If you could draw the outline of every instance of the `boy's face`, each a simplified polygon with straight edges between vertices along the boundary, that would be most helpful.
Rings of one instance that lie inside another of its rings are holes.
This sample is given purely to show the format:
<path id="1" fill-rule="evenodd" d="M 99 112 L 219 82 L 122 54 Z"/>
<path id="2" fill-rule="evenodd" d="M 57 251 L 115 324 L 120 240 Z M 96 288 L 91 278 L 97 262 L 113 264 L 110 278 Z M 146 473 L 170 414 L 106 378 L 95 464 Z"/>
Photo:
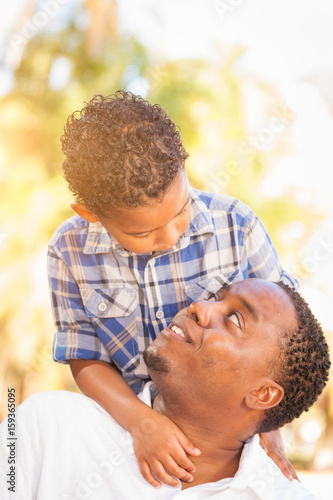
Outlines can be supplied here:
<path id="1" fill-rule="evenodd" d="M 173 247 L 187 228 L 190 222 L 191 216 L 191 210 L 190 193 L 186 173 L 183 169 L 175 179 L 162 200 L 157 203 L 152 200 L 151 204 L 147 206 L 139 206 L 135 208 L 125 208 L 120 212 L 111 218 L 103 217 L 98 217 L 101 223 L 111 236 L 114 236 L 121 245 L 128 250 L 137 253 L 147 253 L 152 252 L 165 251 Z"/>

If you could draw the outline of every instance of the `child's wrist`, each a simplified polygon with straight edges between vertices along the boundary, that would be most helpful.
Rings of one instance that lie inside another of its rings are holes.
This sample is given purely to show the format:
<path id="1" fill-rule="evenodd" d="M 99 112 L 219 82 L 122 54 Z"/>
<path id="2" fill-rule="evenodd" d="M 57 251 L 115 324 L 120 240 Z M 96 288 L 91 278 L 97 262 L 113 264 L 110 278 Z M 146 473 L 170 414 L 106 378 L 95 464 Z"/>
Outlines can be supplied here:
<path id="1" fill-rule="evenodd" d="M 151 434 L 155 431 L 156 427 L 156 420 L 155 416 L 156 412 L 152 408 L 147 405 L 143 403 L 144 406 L 139 407 L 133 413 L 133 417 L 128 421 L 127 430 L 133 437 L 141 437 L 144 435 Z"/>

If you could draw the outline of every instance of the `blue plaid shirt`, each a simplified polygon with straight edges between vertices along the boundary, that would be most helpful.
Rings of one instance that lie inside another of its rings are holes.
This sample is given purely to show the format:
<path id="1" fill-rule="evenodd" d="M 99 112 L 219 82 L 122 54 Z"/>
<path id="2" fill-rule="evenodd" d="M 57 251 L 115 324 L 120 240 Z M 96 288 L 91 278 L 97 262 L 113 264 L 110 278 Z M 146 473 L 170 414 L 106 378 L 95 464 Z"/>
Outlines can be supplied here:
<path id="1" fill-rule="evenodd" d="M 190 225 L 174 247 L 168 251 L 145 254 L 137 254 L 126 250 L 98 223 L 90 223 L 78 216 L 72 217 L 60 226 L 50 241 L 48 256 L 48 269 L 53 313 L 57 329 L 54 342 L 54 360 L 65 363 L 70 359 L 104 360 L 114 365 L 136 392 L 140 391 L 143 379 L 149 378 L 142 356 L 143 351 L 170 322 L 178 311 L 196 300 L 207 298 L 210 293 L 217 292 L 223 285 L 253 277 L 264 278 L 273 281 L 282 280 L 292 286 L 297 286 L 297 281 L 281 269 L 277 253 L 264 226 L 249 208 L 237 200 L 226 195 L 206 193 L 191 189 L 191 220 Z"/>

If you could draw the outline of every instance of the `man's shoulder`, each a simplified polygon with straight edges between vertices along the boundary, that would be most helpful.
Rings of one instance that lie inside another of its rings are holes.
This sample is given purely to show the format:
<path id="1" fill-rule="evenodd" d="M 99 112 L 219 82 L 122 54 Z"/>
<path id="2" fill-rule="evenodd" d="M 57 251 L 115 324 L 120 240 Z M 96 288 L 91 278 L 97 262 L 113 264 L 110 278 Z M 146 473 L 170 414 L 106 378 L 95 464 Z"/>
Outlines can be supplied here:
<path id="1" fill-rule="evenodd" d="M 43 406 L 48 408 L 52 407 L 53 412 L 53 407 L 57 407 L 63 405 L 64 407 L 81 405 L 93 403 L 93 400 L 87 397 L 80 393 L 72 392 L 64 390 L 60 390 L 56 391 L 44 391 L 31 394 L 27 399 L 25 399 L 21 405 L 23 407 L 36 407 Z"/>
<path id="2" fill-rule="evenodd" d="M 288 498 L 296 500 L 319 500 L 315 495 L 307 490 L 301 483 L 296 480 L 289 481 L 284 475 L 279 468 L 261 447 L 259 441 L 258 435 L 254 435 L 245 445 L 241 457 L 239 469 L 232 483 L 235 488 L 244 487 L 247 494 L 247 498 L 254 498 L 263 500 L 267 500 L 275 498 Z"/>
<path id="3" fill-rule="evenodd" d="M 69 237 L 87 236 L 89 229 L 89 222 L 77 215 L 75 215 L 70 218 L 64 221 L 56 230 L 50 240 L 49 246 L 52 247 L 59 245 L 61 246 L 61 241 L 65 240 Z"/>
<path id="4" fill-rule="evenodd" d="M 97 413 L 103 414 L 109 418 L 108 414 L 93 400 L 82 394 L 63 390 L 57 391 L 47 391 L 31 394 L 18 408 L 20 414 L 34 414 L 40 421 L 44 422 L 44 426 L 48 423 L 54 422 L 60 419 L 64 419 L 65 422 L 70 415 L 71 421 L 75 421 L 75 416 L 81 419 L 83 414 L 87 415 L 89 413 L 93 412 L 94 416 Z"/>
<path id="5" fill-rule="evenodd" d="M 231 196 L 225 194 L 217 193 L 206 192 L 194 189 L 193 188 L 194 199 L 200 200 L 210 212 L 213 217 L 218 216 L 224 214 L 224 215 L 231 214 L 238 216 L 245 219 L 251 220 L 255 218 L 254 212 L 245 204 L 239 200 Z"/>

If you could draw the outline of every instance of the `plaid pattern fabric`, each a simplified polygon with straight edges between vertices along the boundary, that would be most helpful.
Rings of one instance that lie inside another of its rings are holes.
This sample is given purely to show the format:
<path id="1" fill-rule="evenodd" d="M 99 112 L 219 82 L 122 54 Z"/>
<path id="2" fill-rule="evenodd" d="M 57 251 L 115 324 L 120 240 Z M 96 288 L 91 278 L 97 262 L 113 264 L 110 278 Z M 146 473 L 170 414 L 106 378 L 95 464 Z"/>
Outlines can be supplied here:
<path id="1" fill-rule="evenodd" d="M 95 359 L 112 363 L 137 393 L 141 389 L 141 381 L 149 376 L 142 358 L 143 351 L 170 322 L 177 312 L 195 300 L 207 298 L 209 294 L 218 290 L 225 284 L 253 277 L 265 278 L 274 281 L 281 279 L 291 286 L 297 286 L 297 282 L 281 269 L 277 253 L 264 226 L 249 208 L 237 200 L 228 196 L 191 190 L 191 224 L 172 250 L 150 254 L 136 254 L 126 250 L 98 223 L 89 223 L 78 216 L 72 217 L 60 226 L 50 241 L 48 256 L 48 269 L 53 313 L 57 329 L 54 342 L 54 360 L 65 363 L 70 359 Z"/>

